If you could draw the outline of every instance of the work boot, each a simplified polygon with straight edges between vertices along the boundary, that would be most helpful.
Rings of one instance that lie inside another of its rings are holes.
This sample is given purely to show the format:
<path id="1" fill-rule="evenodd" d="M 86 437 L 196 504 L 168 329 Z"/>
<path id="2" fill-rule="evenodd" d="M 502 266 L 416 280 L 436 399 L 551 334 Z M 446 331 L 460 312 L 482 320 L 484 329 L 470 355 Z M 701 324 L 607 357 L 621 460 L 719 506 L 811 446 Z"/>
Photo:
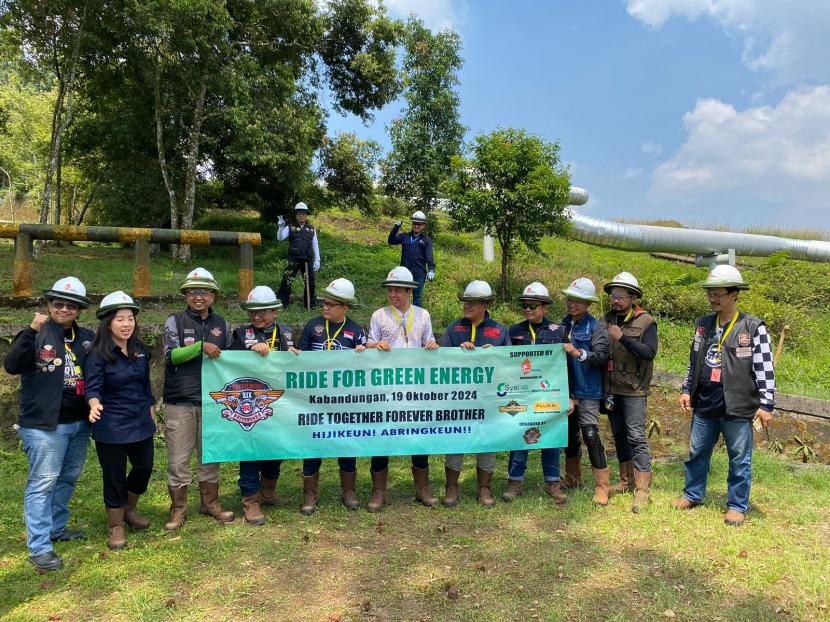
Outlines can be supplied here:
<path id="1" fill-rule="evenodd" d="M 458 480 L 461 472 L 445 467 L 446 485 L 446 492 L 444 497 L 441 502 L 447 508 L 458 506 L 459 496 L 459 487 Z"/>
<path id="2" fill-rule="evenodd" d="M 483 470 L 481 468 L 477 468 L 477 478 L 478 498 L 482 506 L 488 509 L 492 509 L 495 505 L 496 502 L 491 493 L 491 488 L 492 472 Z"/>
<path id="3" fill-rule="evenodd" d="M 689 510 L 700 505 L 700 502 L 692 501 L 684 497 L 678 498 L 680 499 L 675 499 L 672 503 L 673 508 L 679 510 Z"/>
<path id="4" fill-rule="evenodd" d="M 371 472 L 372 484 L 372 496 L 366 507 L 367 511 L 374 513 L 380 511 L 386 503 L 387 482 L 388 468 L 382 471 L 376 472 Z"/>
<path id="5" fill-rule="evenodd" d="M 565 505 L 567 502 L 567 496 L 562 491 L 561 485 L 560 481 L 546 481 L 544 487 L 545 491 L 554 501 L 558 505 Z"/>
<path id="6" fill-rule="evenodd" d="M 603 469 L 592 468 L 595 479 L 595 492 L 593 498 L 593 503 L 602 507 L 607 506 L 609 498 L 610 484 L 610 469 L 607 467 Z"/>
<path id="7" fill-rule="evenodd" d="M 29 562 L 35 566 L 40 571 L 44 572 L 57 570 L 63 568 L 64 564 L 60 557 L 53 551 L 48 551 L 48 552 L 35 556 L 29 556 Z"/>
<path id="8" fill-rule="evenodd" d="M 522 495 L 523 489 L 523 481 L 519 480 L 515 480 L 509 479 L 507 488 L 502 494 L 502 499 L 507 502 L 511 502 L 517 498 Z"/>
<path id="9" fill-rule="evenodd" d="M 124 509 L 124 517 L 125 523 L 135 530 L 138 531 L 144 530 L 148 528 L 150 524 L 149 520 L 137 512 L 136 508 L 140 495 L 132 493 L 128 493 L 128 498 L 127 503 Z"/>
<path id="10" fill-rule="evenodd" d="M 319 497 L 318 493 L 319 471 L 313 475 L 309 476 L 303 476 L 304 501 L 300 511 L 302 514 L 307 516 L 312 514 L 316 511 Z"/>
<path id="11" fill-rule="evenodd" d="M 348 510 L 357 510 L 360 504 L 355 492 L 356 478 L 357 472 L 346 472 L 341 469 L 340 471 L 341 493 L 341 502 Z"/>
<path id="12" fill-rule="evenodd" d="M 170 515 L 168 520 L 163 527 L 164 531 L 169 532 L 174 531 L 180 528 L 186 520 L 187 506 L 187 495 L 188 485 L 175 488 L 168 486 L 168 490 L 171 500 Z"/>
<path id="13" fill-rule="evenodd" d="M 633 492 L 635 488 L 634 475 L 634 470 L 633 461 L 619 462 L 619 482 L 610 489 L 611 494 L 623 493 L 628 492 Z"/>
<path id="14" fill-rule="evenodd" d="M 639 513 L 640 509 L 649 504 L 650 494 L 650 486 L 653 476 L 653 472 L 642 472 L 634 469 L 634 474 L 635 488 L 632 509 L 632 513 Z"/>
<path id="15" fill-rule="evenodd" d="M 724 522 L 726 525 L 738 527 L 743 525 L 745 520 L 745 515 L 739 511 L 729 508 L 726 513 L 724 517 Z"/>
<path id="16" fill-rule="evenodd" d="M 567 490 L 570 489 L 580 488 L 582 484 L 581 475 L 581 457 L 574 457 L 572 458 L 567 458 L 566 462 L 565 476 L 560 488 Z"/>
<path id="17" fill-rule="evenodd" d="M 425 506 L 432 508 L 438 503 L 438 498 L 432 495 L 429 484 L 429 468 L 422 468 L 412 467 L 412 473 L 415 486 L 415 500 Z"/>
<path id="18" fill-rule="evenodd" d="M 266 516 L 261 512 L 260 505 L 261 497 L 259 492 L 252 495 L 243 497 L 243 513 L 245 522 L 253 526 L 259 526 L 265 524 L 267 520 Z"/>
<path id="19" fill-rule="evenodd" d="M 201 502 L 199 513 L 213 517 L 217 522 L 224 523 L 232 522 L 235 517 L 233 511 L 222 509 L 219 499 L 219 482 L 211 482 L 201 481 L 199 483 Z"/>
<path id="20" fill-rule="evenodd" d="M 259 492 L 261 505 L 266 506 L 271 506 L 279 504 L 279 498 L 276 493 L 277 479 L 272 479 L 261 477 L 260 482 L 260 488 Z"/>
<path id="21" fill-rule="evenodd" d="M 114 508 L 106 507 L 108 534 L 108 548 L 115 550 L 124 549 L 127 545 L 127 541 L 124 526 L 124 516 L 125 512 L 124 507 Z"/>

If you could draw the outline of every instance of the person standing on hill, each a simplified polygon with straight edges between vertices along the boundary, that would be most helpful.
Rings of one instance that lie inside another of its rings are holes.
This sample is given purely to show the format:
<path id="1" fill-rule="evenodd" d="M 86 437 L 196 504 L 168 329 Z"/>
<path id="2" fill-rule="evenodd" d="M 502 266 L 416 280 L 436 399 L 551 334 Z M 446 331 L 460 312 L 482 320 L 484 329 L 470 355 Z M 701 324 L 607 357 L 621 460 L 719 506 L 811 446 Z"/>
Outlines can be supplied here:
<path id="1" fill-rule="evenodd" d="M 315 275 L 321 265 L 317 234 L 315 228 L 307 222 L 309 209 L 305 203 L 300 202 L 295 205 L 294 212 L 296 223 L 292 226 L 287 226 L 282 216 L 278 217 L 278 226 L 277 241 L 289 240 L 288 261 L 277 295 L 285 308 L 289 305 L 292 284 L 298 274 L 302 274 L 304 281 L 303 305 L 307 311 L 316 305 L 315 290 Z"/>
<path id="2" fill-rule="evenodd" d="M 620 471 L 620 481 L 610 492 L 634 492 L 632 511 L 636 513 L 649 502 L 652 473 L 651 458 L 646 432 L 647 401 L 658 344 L 657 326 L 655 320 L 637 303 L 643 292 L 636 278 L 628 272 L 622 272 L 603 287 L 611 300 L 611 308 L 604 318 L 610 341 L 610 353 L 605 381 L 606 405 L 615 442 Z"/>
<path id="3" fill-rule="evenodd" d="M 435 264 L 433 254 L 433 242 L 424 232 L 426 228 L 427 220 L 424 212 L 419 210 L 411 215 L 411 233 L 400 233 L 401 221 L 395 223 L 388 237 L 388 245 L 402 245 L 401 265 L 410 270 L 417 285 L 413 294 L 413 304 L 420 308 L 425 281 L 433 281 L 435 276 Z"/>
<path id="4" fill-rule="evenodd" d="M 703 503 L 713 449 L 719 437 L 723 436 L 729 458 L 725 523 L 731 526 L 743 525 L 748 508 L 752 474 L 753 421 L 757 418 L 764 427 L 772 420 L 774 407 L 775 375 L 769 336 L 763 320 L 738 310 L 739 291 L 749 289 L 739 271 L 732 266 L 719 265 L 711 271 L 703 285 L 713 312 L 696 320 L 688 370 L 679 401 L 682 410 L 692 415 L 689 458 L 685 461 L 685 484 L 682 497 L 672 503 L 677 510 L 689 510 Z"/>

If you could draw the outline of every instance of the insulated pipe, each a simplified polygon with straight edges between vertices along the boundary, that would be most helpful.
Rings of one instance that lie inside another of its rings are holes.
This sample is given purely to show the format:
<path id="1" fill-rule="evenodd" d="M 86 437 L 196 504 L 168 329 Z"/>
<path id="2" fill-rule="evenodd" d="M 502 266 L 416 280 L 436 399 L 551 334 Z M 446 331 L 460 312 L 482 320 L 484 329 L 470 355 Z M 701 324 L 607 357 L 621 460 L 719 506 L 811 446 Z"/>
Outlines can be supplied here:
<path id="1" fill-rule="evenodd" d="M 703 263 L 710 263 L 709 256 L 721 260 L 717 255 L 730 254 L 749 256 L 767 256 L 786 250 L 791 258 L 819 262 L 830 262 L 830 242 L 817 240 L 803 240 L 764 235 L 620 223 L 583 215 L 569 209 L 567 213 L 572 222 L 570 237 L 591 244 L 633 251 L 652 252 L 671 252 L 707 256 Z M 588 193 L 584 189 L 572 187 L 569 197 L 570 205 L 587 203 Z"/>

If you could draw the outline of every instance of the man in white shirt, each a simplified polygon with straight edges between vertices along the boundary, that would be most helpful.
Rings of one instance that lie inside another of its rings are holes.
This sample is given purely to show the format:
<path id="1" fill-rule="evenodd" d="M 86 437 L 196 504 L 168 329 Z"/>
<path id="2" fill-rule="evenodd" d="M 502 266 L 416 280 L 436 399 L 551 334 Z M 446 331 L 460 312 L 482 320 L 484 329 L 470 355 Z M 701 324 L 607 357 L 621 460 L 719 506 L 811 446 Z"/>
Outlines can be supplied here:
<path id="1" fill-rule="evenodd" d="M 380 285 L 387 288 L 387 294 L 390 304 L 373 312 L 369 326 L 367 348 L 376 348 L 385 352 L 400 348 L 425 348 L 431 350 L 439 347 L 433 336 L 430 314 L 424 309 L 410 303 L 410 296 L 417 285 L 410 270 L 399 265 L 388 273 L 387 279 Z M 412 455 L 412 470 L 416 493 L 415 500 L 428 507 L 434 507 L 438 499 L 431 494 L 428 473 L 428 455 Z M 371 512 L 379 511 L 385 503 L 388 469 L 388 457 L 372 457 L 371 472 L 373 487 L 372 497 L 367 506 L 367 510 Z"/>

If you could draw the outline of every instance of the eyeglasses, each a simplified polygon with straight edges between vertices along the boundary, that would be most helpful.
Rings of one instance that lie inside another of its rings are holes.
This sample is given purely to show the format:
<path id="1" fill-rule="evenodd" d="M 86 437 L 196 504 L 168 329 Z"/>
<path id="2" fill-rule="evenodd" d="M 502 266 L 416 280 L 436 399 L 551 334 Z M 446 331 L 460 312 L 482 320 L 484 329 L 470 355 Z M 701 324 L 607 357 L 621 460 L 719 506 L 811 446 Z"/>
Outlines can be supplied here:
<path id="1" fill-rule="evenodd" d="M 621 294 L 611 294 L 610 297 L 613 300 L 621 300 L 630 299 L 632 295 L 625 294 L 619 295 Z"/>
<path id="2" fill-rule="evenodd" d="M 52 308 L 56 310 L 63 310 L 65 309 L 70 312 L 77 311 L 80 309 L 79 305 L 73 303 L 58 301 L 52 301 L 51 304 Z"/>
<path id="3" fill-rule="evenodd" d="M 204 289 L 189 289 L 185 292 L 187 296 L 196 297 L 206 297 L 214 293 L 210 290 Z"/>
<path id="4" fill-rule="evenodd" d="M 729 295 L 732 292 L 726 292 L 722 294 L 717 294 L 711 291 L 707 291 L 707 296 L 709 300 L 718 301 L 724 297 Z"/>
<path id="5" fill-rule="evenodd" d="M 343 303 L 324 300 L 322 304 L 323 309 L 324 308 L 333 308 L 343 306 Z"/>
<path id="6" fill-rule="evenodd" d="M 541 305 L 538 303 L 521 303 L 520 306 L 522 310 L 527 310 L 534 311 Z"/>
<path id="7" fill-rule="evenodd" d="M 274 309 L 265 309 L 261 310 L 248 310 L 248 316 L 252 318 L 259 317 L 266 317 L 269 312 L 274 311 Z"/>

